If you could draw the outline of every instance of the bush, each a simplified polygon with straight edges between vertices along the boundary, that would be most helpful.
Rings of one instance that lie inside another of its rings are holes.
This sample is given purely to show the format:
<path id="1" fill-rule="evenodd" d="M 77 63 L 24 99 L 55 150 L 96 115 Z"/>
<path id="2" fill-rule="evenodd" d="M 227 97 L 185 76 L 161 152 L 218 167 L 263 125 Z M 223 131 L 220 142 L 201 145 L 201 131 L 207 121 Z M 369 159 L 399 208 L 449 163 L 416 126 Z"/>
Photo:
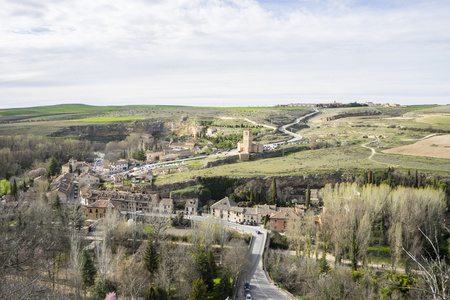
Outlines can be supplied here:
<path id="1" fill-rule="evenodd" d="M 288 241 L 286 236 L 283 236 L 279 233 L 275 231 L 272 231 L 270 235 L 270 248 L 273 249 L 278 249 L 287 250 L 289 247 Z"/>

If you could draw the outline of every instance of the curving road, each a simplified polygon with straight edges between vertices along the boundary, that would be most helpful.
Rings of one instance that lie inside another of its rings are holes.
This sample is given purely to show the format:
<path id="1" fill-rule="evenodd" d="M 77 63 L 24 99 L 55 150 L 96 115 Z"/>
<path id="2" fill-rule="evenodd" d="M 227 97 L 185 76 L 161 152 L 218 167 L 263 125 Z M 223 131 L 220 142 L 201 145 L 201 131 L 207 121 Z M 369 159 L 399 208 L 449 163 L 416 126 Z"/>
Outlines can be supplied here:
<path id="1" fill-rule="evenodd" d="M 262 234 L 258 234 L 259 227 L 248 226 L 231 223 L 227 223 L 228 226 L 253 235 L 252 243 L 249 252 L 249 256 L 250 264 L 245 277 L 244 275 L 238 287 L 236 300 L 245 299 L 244 284 L 245 280 L 250 282 L 250 292 L 252 296 L 252 299 L 277 299 L 284 300 L 291 299 L 282 290 L 269 281 L 263 269 L 261 257 L 266 243 L 266 231 L 262 232 Z"/>
<path id="2" fill-rule="evenodd" d="M 287 128 L 299 123 L 301 121 L 309 117 L 318 113 L 320 111 L 316 108 L 314 108 L 314 112 L 311 113 L 304 116 L 300 117 L 293 122 L 294 123 L 287 124 L 280 127 L 280 131 L 284 131 L 283 132 L 292 136 L 293 136 L 293 138 L 287 141 L 289 143 L 297 141 L 302 139 L 303 137 L 301 135 L 288 131 Z"/>

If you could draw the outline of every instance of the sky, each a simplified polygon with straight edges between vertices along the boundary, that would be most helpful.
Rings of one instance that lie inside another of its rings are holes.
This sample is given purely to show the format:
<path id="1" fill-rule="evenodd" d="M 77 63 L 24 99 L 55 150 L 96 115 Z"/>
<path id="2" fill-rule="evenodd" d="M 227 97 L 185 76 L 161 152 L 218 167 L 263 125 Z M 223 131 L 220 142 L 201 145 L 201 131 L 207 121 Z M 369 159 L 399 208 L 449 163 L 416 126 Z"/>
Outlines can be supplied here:
<path id="1" fill-rule="evenodd" d="M 270 106 L 280 104 L 303 102 L 363 102 L 367 101 L 406 104 L 450 104 L 450 1 L 446 0 L 228 0 L 39 0 L 0 0 L 0 108 L 23 107 L 69 103 L 81 103 L 95 105 L 161 104 L 203 106 Z"/>

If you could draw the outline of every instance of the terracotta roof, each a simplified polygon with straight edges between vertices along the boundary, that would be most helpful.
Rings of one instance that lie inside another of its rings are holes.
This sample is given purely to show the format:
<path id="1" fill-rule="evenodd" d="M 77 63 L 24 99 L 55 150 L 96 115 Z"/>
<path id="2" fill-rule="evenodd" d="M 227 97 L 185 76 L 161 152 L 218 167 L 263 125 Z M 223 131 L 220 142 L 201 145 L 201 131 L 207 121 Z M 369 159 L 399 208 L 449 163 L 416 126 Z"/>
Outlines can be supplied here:
<path id="1" fill-rule="evenodd" d="M 285 211 L 280 211 L 276 212 L 271 215 L 270 214 L 270 219 L 293 219 L 300 218 L 291 210 L 283 210 Z"/>
<path id="2" fill-rule="evenodd" d="M 120 206 L 120 202 L 116 201 L 108 200 L 98 200 L 93 203 L 87 206 L 87 208 L 109 208 L 107 207 L 115 208 Z"/>
<path id="3" fill-rule="evenodd" d="M 237 203 L 227 197 L 226 197 L 211 205 L 211 208 L 216 209 L 224 210 L 228 209 L 228 210 L 232 208 L 230 207 L 236 207 L 238 206 Z"/>

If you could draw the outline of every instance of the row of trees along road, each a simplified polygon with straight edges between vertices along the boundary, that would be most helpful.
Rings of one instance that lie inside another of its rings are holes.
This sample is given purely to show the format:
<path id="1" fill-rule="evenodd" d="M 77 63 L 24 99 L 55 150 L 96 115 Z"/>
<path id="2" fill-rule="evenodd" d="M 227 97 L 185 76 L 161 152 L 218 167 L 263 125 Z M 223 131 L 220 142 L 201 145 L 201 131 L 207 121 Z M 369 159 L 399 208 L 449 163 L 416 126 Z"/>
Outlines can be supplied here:
<path id="1" fill-rule="evenodd" d="M 439 271 L 442 276 L 435 281 L 431 275 L 429 281 L 433 281 L 435 291 L 448 293 L 449 285 L 447 280 L 441 280 L 449 277 L 448 266 L 443 272 L 442 267 L 446 265 L 443 261 L 439 246 L 448 236 L 449 231 L 443 228 L 444 218 L 447 209 L 446 194 L 442 189 L 401 187 L 393 188 L 385 184 L 360 186 L 355 183 L 343 183 L 334 185 L 327 185 L 320 192 L 324 202 L 323 212 L 319 220 L 311 210 L 307 211 L 304 217 L 289 224 L 288 236 L 291 247 L 295 250 L 298 257 L 311 258 L 315 256 L 317 261 L 320 256 L 324 257 L 323 249 L 334 256 L 334 269 L 339 268 L 344 261 L 349 262 L 352 270 L 356 271 L 380 260 L 407 274 L 413 274 L 411 270 L 421 263 L 425 266 L 418 269 Z M 447 299 L 436 296 L 441 299 Z M 423 291 L 427 290 L 426 286 Z"/>

